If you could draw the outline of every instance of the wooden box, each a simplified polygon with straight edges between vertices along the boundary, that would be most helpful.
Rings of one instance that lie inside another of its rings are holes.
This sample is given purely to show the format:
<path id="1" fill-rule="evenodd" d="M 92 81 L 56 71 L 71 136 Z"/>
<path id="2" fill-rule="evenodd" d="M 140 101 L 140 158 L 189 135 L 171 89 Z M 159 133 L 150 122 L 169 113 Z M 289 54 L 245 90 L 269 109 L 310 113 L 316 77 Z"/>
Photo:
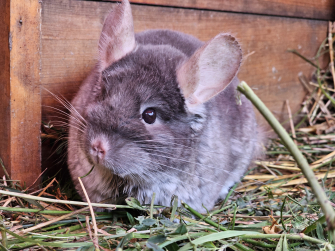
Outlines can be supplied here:
<path id="1" fill-rule="evenodd" d="M 0 0 L 0 155 L 12 179 L 25 181 L 28 186 L 37 178 L 41 171 L 41 149 L 40 130 L 42 121 L 48 122 L 54 114 L 46 106 L 60 106 L 55 99 L 41 87 L 71 100 L 81 82 L 89 72 L 96 61 L 97 43 L 105 16 L 115 3 L 107 1 L 51 0 Z M 135 31 L 158 28 L 178 30 L 195 36 L 205 41 L 222 32 L 230 32 L 238 38 L 242 46 L 245 58 L 238 77 L 249 84 L 277 117 L 283 122 L 287 117 L 285 99 L 289 101 L 293 113 L 298 110 L 306 93 L 298 78 L 300 71 L 309 78 L 314 71 L 313 67 L 292 53 L 288 53 L 286 49 L 294 49 L 309 58 L 314 56 L 318 48 L 327 35 L 328 20 L 335 20 L 335 0 L 318 1 L 312 0 L 234 0 L 132 0 Z"/>

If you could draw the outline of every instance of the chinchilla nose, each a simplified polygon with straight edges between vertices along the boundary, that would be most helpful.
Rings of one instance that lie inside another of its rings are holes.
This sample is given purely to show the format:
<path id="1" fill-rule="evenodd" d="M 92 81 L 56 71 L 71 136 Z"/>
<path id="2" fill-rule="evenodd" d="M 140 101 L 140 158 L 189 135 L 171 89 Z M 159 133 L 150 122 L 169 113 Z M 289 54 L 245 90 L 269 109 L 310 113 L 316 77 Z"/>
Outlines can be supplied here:
<path id="1" fill-rule="evenodd" d="M 99 164 L 99 160 L 104 160 L 104 159 L 106 155 L 107 150 L 108 150 L 105 144 L 100 140 L 95 140 L 91 145 L 91 153 L 95 158 L 96 156 L 96 160 Z"/>

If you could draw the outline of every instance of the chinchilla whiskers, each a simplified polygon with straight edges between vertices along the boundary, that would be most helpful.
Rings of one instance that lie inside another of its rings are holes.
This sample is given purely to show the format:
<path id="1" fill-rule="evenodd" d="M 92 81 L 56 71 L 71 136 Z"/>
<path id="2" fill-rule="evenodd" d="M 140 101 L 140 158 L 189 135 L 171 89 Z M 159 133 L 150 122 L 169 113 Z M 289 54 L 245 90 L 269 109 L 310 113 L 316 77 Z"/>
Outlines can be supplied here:
<path id="1" fill-rule="evenodd" d="M 219 170 L 239 179 L 241 178 L 241 176 L 234 173 L 234 172 L 219 168 L 220 167 L 216 167 L 203 164 L 192 161 L 186 160 L 186 159 L 171 157 L 172 156 L 167 156 L 165 152 L 159 151 L 158 152 L 165 154 L 163 155 L 149 153 L 153 156 L 161 157 L 169 159 L 176 160 L 183 162 L 194 164 L 200 167 L 201 169 L 201 171 L 207 171 L 207 169 L 212 169 Z M 250 179 L 257 183 L 264 185 L 265 183 L 254 179 Z M 153 150 L 156 151 L 158 150 Z"/>
<path id="2" fill-rule="evenodd" d="M 125 167 L 124 168 L 124 163 L 117 163 L 121 161 L 115 160 L 111 161 L 107 159 L 105 160 L 108 167 L 109 169 L 110 167 L 115 174 L 115 169 L 119 169 L 123 171 L 123 172 L 127 171 Z M 131 172 L 128 174 L 131 175 L 135 180 L 136 178 L 136 176 Z M 139 180 L 138 181 L 140 184 Z M 122 156 L 124 156 L 123 154 Z"/>
<path id="3" fill-rule="evenodd" d="M 66 121 L 65 124 L 71 117 L 72 119 L 68 125 L 64 124 L 62 126 L 70 127 L 71 126 L 75 127 L 78 130 L 82 132 L 85 130 L 87 122 L 73 106 L 72 104 L 63 97 L 60 97 L 49 91 L 50 90 L 44 89 L 47 91 L 62 105 L 69 111 L 69 113 L 55 107 L 48 106 L 44 106 L 54 110 L 57 113 L 63 116 Z M 62 118 L 57 118 L 60 119 Z"/>
<path id="4" fill-rule="evenodd" d="M 79 125 L 84 128 L 86 127 L 86 121 L 85 123 L 79 119 L 75 116 L 74 116 L 70 113 L 68 113 L 60 109 L 54 107 L 48 106 L 44 106 L 51 109 L 53 109 L 57 113 L 64 116 L 63 119 L 69 120 L 67 119 L 73 118 L 73 119 L 78 125 L 79 127 Z"/>
<path id="5" fill-rule="evenodd" d="M 159 134 L 160 138 L 154 139 L 142 139 L 132 142 L 150 141 L 157 141 L 162 140 L 160 141 L 170 140 L 174 141 L 175 140 L 184 140 L 197 141 L 202 139 L 198 137 L 186 137 L 188 138 L 182 137 L 181 138 L 177 137 L 171 136 L 171 134 L 163 134 L 161 133 Z M 245 140 L 250 140 L 250 138 L 246 137 L 239 137 L 238 139 L 234 138 L 234 140 L 241 142 L 242 142 Z M 141 134 L 136 136 L 140 137 L 152 137 L 153 135 L 149 133 Z"/>
<path id="6" fill-rule="evenodd" d="M 171 140 L 200 140 L 200 138 L 196 137 L 186 137 L 188 138 L 182 137 L 175 137 L 168 134 L 166 134 L 160 133 L 159 136 L 163 137 L 159 139 L 164 140 L 166 139 Z M 149 133 L 143 133 L 136 136 L 139 137 L 150 137 L 150 136 L 152 137 L 153 135 Z M 139 142 L 147 140 L 152 140 L 150 139 L 142 139 L 140 140 L 135 141 L 137 140 L 133 141 L 135 142 Z"/>
<path id="7" fill-rule="evenodd" d="M 78 131 L 82 131 L 82 133 L 85 129 L 85 127 L 77 122 L 75 121 L 73 121 L 69 122 L 66 118 L 57 116 L 53 115 L 55 116 L 50 116 L 51 122 L 50 122 L 53 126 L 60 127 L 61 127 L 67 130 L 71 127 L 73 127 L 77 129 Z"/>
<path id="8" fill-rule="evenodd" d="M 161 157 L 169 159 L 176 160 L 183 162 L 194 164 L 207 169 L 207 168 L 220 170 L 220 168 L 212 166 L 210 166 L 199 163 L 193 161 L 185 160 L 187 159 L 177 158 L 172 156 L 168 156 L 167 153 L 163 152 L 164 151 L 159 151 L 155 149 L 151 149 L 156 152 L 161 153 L 165 155 L 161 155 L 152 153 L 149 153 L 153 156 Z M 226 171 L 224 170 L 223 170 L 221 171 Z M 230 171 L 229 174 L 231 174 Z"/>
<path id="9" fill-rule="evenodd" d="M 157 143 L 162 145 L 158 147 L 165 148 L 164 147 L 168 148 L 171 147 L 172 144 L 175 150 L 177 145 L 177 147 L 180 147 L 180 149 L 185 148 L 189 149 L 194 152 L 198 152 L 202 154 L 207 153 L 212 154 L 217 154 L 230 156 L 232 154 L 228 153 L 225 153 L 214 151 L 209 150 L 205 149 L 196 149 L 193 147 L 178 143 L 172 141 L 170 142 L 169 143 L 168 139 L 154 139 L 150 140 L 143 140 L 133 142 L 135 143 L 143 143 L 143 148 L 145 148 L 147 147 L 146 143 Z M 157 146 L 153 146 L 156 148 L 158 148 Z M 150 147 L 149 145 L 148 149 Z"/>
<path id="10" fill-rule="evenodd" d="M 157 173 L 157 174 L 166 176 L 173 179 L 176 179 L 176 177 L 166 172 L 158 170 Z M 196 189 L 200 188 L 192 182 L 188 182 L 185 180 L 180 180 L 180 178 L 178 178 L 178 181 L 185 183 Z M 209 183 L 214 183 L 220 185 L 220 186 L 224 186 L 224 184 L 216 183 L 218 182 L 213 182 L 212 180 L 208 180 L 194 174 L 190 174 L 202 180 L 205 180 L 211 182 Z M 254 179 L 250 179 L 252 180 L 256 183 L 260 185 L 266 185 L 266 183 Z M 155 162 L 149 161 L 145 161 L 141 160 L 142 163 L 145 164 L 151 163 L 158 164 Z M 159 176 L 154 176 L 156 177 L 151 177 L 151 178 L 162 181 L 163 183 L 164 179 L 163 181 Z M 234 191 L 235 194 L 240 194 L 242 193 L 238 192 Z M 178 171 L 182 171 L 181 170 L 173 168 L 172 168 Z M 163 165 L 164 166 L 170 168 L 169 166 Z M 188 173 L 184 171 L 183 171 L 181 172 Z M 124 155 L 122 155 L 125 157 L 128 157 Z M 239 177 L 240 179 L 240 176 Z"/>
<path id="11" fill-rule="evenodd" d="M 207 150 L 205 149 L 197 150 L 192 147 L 182 144 L 174 142 L 169 142 L 168 139 L 153 139 L 151 140 L 147 140 L 133 141 L 133 143 L 148 143 L 152 142 L 154 143 L 163 144 L 167 146 L 167 147 L 171 147 L 172 144 L 175 149 L 175 146 L 180 146 L 181 148 L 185 148 L 190 149 L 194 151 L 197 151 L 202 153 L 204 152 L 218 154 L 223 154 L 220 152 Z M 173 137 L 172 139 L 174 140 Z M 188 139 L 191 140 L 193 139 Z"/>
<path id="12" fill-rule="evenodd" d="M 209 179 L 204 178 L 195 174 L 182 170 L 166 165 L 156 162 L 155 162 L 151 160 L 146 160 L 142 159 L 141 161 L 145 162 L 149 164 L 155 164 L 159 166 L 163 166 L 177 171 L 191 175 L 196 177 L 202 180 L 208 181 L 219 185 L 222 186 L 224 185 L 213 181 Z M 132 156 L 137 157 L 136 155 L 127 153 L 128 157 L 129 155 Z"/>
<path id="13" fill-rule="evenodd" d="M 69 138 L 68 136 L 62 135 L 58 137 L 55 141 L 55 143 L 62 142 L 67 142 Z"/>
<path id="14" fill-rule="evenodd" d="M 180 182 L 184 183 L 194 188 L 195 189 L 199 189 L 199 187 L 191 181 L 182 180 L 178 177 L 171 175 L 168 173 L 160 170 L 156 170 L 156 172 L 152 173 L 149 174 L 151 175 L 147 175 L 146 178 L 142 177 L 141 179 L 137 176 L 132 173 L 127 174 L 130 175 L 133 179 L 134 182 L 135 180 L 134 186 L 136 182 L 137 184 L 135 185 L 144 185 L 144 180 L 158 180 L 162 182 L 163 182 L 167 181 L 161 177 L 162 175 L 166 177 L 173 179 L 171 180 L 176 180 Z M 109 160 L 108 162 L 109 166 L 113 168 L 120 168 L 124 171 L 123 165 L 113 165 Z M 149 163 L 156 163 L 149 160 L 147 161 L 143 161 L 143 159 L 139 161 L 139 162 L 146 165 Z M 211 180 L 208 180 L 209 182 L 219 184 Z M 119 155 L 125 157 L 130 156 L 128 155 Z M 196 175 L 199 179 L 203 178 Z M 218 185 L 222 186 L 224 185 L 220 184 Z M 236 193 L 240 194 L 241 193 L 235 192 Z M 130 182 L 130 181 L 131 180 L 127 181 Z"/>
<path id="15" fill-rule="evenodd" d="M 66 125 L 68 126 L 64 125 L 66 126 L 64 127 L 71 128 L 69 127 L 77 129 L 79 132 L 84 133 L 85 132 L 84 129 L 82 129 L 77 126 L 71 125 Z"/>
<path id="16" fill-rule="evenodd" d="M 186 183 L 187 184 L 195 188 L 198 188 L 194 183 L 188 182 L 185 180 L 181 181 L 179 177 L 176 177 L 165 172 L 160 170 L 156 170 L 154 174 L 152 173 L 149 174 L 151 175 L 146 175 L 146 179 L 145 178 L 139 179 L 132 173 L 129 174 L 133 177 L 135 178 L 133 179 L 137 182 L 144 184 L 142 181 L 147 180 L 153 180 L 157 181 L 158 180 L 162 182 L 166 181 L 164 180 L 166 179 L 162 179 L 161 175 L 167 176 L 168 177 L 173 179 L 171 180 L 176 180 L 176 179 L 180 182 Z M 144 161 L 143 159 L 138 161 L 141 162 L 139 163 L 145 164 L 152 163 L 156 163 L 149 160 L 148 161 Z M 123 157 L 127 157 L 126 155 L 122 155 Z"/>
<path id="17" fill-rule="evenodd" d="M 55 121 L 57 122 L 53 122 L 53 125 L 57 127 L 59 126 L 63 128 L 68 129 L 70 128 L 70 124 L 69 126 L 66 122 Z M 77 129 L 79 131 L 84 132 L 84 130 L 76 126 L 72 125 L 71 126 L 71 127 Z"/>
<path id="18" fill-rule="evenodd" d="M 57 121 L 55 121 L 51 123 L 55 126 L 60 126 L 67 129 L 71 127 L 75 128 L 83 133 L 85 128 L 83 128 L 79 125 L 75 123 L 71 123 L 70 121 L 70 123 L 66 121 L 62 121 L 61 119 L 63 119 L 63 118 L 56 116 L 51 116 L 51 118 L 56 118 L 60 120 Z"/>
<path id="19" fill-rule="evenodd" d="M 204 152 L 218 154 L 222 154 L 219 152 L 207 150 L 197 150 L 192 147 L 177 143 L 173 142 L 164 141 L 160 142 L 155 140 L 149 140 L 151 141 L 141 142 L 143 143 L 154 142 L 152 143 L 164 144 L 166 148 L 173 146 L 174 149 L 176 149 L 176 146 L 182 148 L 180 149 L 185 148 L 193 150 L 191 151 Z M 146 146 L 147 145 L 143 145 L 144 149 Z"/>
<path id="20" fill-rule="evenodd" d="M 67 109 L 73 113 L 75 113 L 76 116 L 73 116 L 79 118 L 80 120 L 81 118 L 81 120 L 86 127 L 86 122 L 87 124 L 86 120 L 76 109 L 69 101 L 64 98 L 63 97 L 63 101 L 68 105 Z"/>
<path id="21" fill-rule="evenodd" d="M 173 149 L 176 150 L 182 150 L 186 148 L 192 151 L 192 152 L 196 152 L 200 153 L 204 156 L 210 156 L 212 155 L 207 155 L 207 153 L 209 154 L 213 153 L 218 154 L 225 156 L 230 156 L 230 154 L 228 153 L 223 153 L 211 151 L 205 150 L 198 150 L 194 148 L 183 145 L 179 145 L 177 146 L 173 146 Z M 155 149 L 164 149 L 168 150 L 171 149 L 171 145 L 163 146 L 152 146 L 142 145 L 144 146 L 140 146 L 144 149 L 157 151 L 159 151 Z M 162 151 L 161 151 L 159 152 L 166 153 Z"/>
<path id="22" fill-rule="evenodd" d="M 63 162 L 67 155 L 67 151 L 62 151 L 63 149 L 68 147 L 68 141 L 64 141 L 62 142 L 58 145 L 57 145 L 56 149 L 52 151 L 52 152 L 48 158 L 48 159 L 50 158 L 60 151 L 61 153 L 57 159 L 55 159 L 55 161 L 57 164 Z M 62 139 L 57 139 L 56 143 L 57 142 L 61 140 Z"/>
<path id="23" fill-rule="evenodd" d="M 162 182 L 165 182 L 165 180 L 161 178 L 161 175 L 163 175 L 169 178 L 172 178 L 172 180 L 176 180 L 176 179 L 180 182 L 184 183 L 194 188 L 195 189 L 199 189 L 199 188 L 194 182 L 190 181 L 182 180 L 178 177 L 171 175 L 167 172 L 162 171 L 158 170 L 157 173 L 158 174 L 153 176 L 151 173 L 149 178 L 148 176 L 149 179 L 158 180 Z M 221 186 L 223 186 L 223 184 L 220 184 L 216 182 L 211 181 L 213 180 L 208 180 L 199 176 L 193 174 L 189 174 L 195 176 L 203 181 L 205 180 L 211 183 L 213 183 L 217 184 Z M 145 161 L 141 160 L 141 161 L 143 164 L 147 164 L 151 162 L 151 163 L 155 163 L 156 162 L 149 161 Z M 180 171 L 179 169 L 178 171 Z M 185 173 L 187 173 L 186 171 Z"/>
<path id="24" fill-rule="evenodd" d="M 71 125 L 75 125 L 81 128 L 81 129 L 85 129 L 86 127 L 86 125 L 85 125 L 78 120 L 74 117 L 71 115 L 69 115 L 68 118 L 61 117 L 55 116 L 51 116 L 51 118 L 55 118 L 62 119 L 61 121 L 66 122 L 69 126 Z M 70 118 L 73 118 L 72 122 L 71 120 L 69 121 Z"/>
<path id="25" fill-rule="evenodd" d="M 205 150 L 199 150 L 192 147 L 183 145 L 184 144 L 179 144 L 171 142 L 164 142 L 164 144 L 170 143 L 170 145 L 162 145 L 162 143 L 158 142 L 161 145 L 152 145 L 154 144 L 149 145 L 142 143 L 144 144 L 140 144 L 140 147 L 145 150 L 148 149 L 146 150 L 167 149 L 167 150 L 171 149 L 172 146 L 174 150 L 178 150 L 178 149 L 182 150 L 186 148 L 187 149 L 193 152 L 201 153 L 204 156 L 211 156 L 212 153 L 217 154 L 219 154 L 225 156 L 230 156 L 230 153 L 225 153 L 213 151 Z M 153 142 L 157 143 L 154 141 L 153 141 Z M 147 143 L 146 141 L 145 143 Z"/>
<path id="26" fill-rule="evenodd" d="M 183 162 L 194 164 L 200 167 L 201 171 L 205 171 L 208 169 L 212 169 L 219 170 L 239 179 L 241 178 L 240 175 L 235 174 L 234 172 L 219 168 L 219 167 L 210 166 L 199 163 L 198 163 L 191 161 L 179 158 L 169 157 L 171 156 L 166 156 L 162 155 L 154 154 L 151 153 L 151 155 L 159 157 L 161 157 L 169 159 L 177 160 Z M 257 183 L 264 185 L 266 183 L 257 180 L 255 179 L 250 179 Z"/>
<path id="27" fill-rule="evenodd" d="M 61 163 L 62 161 L 66 162 L 67 158 L 67 151 L 63 151 L 63 152 L 59 157 L 59 161 L 56 163 Z M 63 147 L 67 147 L 66 148 L 68 147 L 67 143 L 65 146 L 65 143 Z M 60 147 L 59 147 L 60 149 L 62 148 Z M 56 150 L 57 152 L 57 149 Z"/>
<path id="28" fill-rule="evenodd" d="M 61 104 L 68 110 L 73 112 L 77 115 L 76 117 L 86 124 L 86 121 L 74 107 L 73 105 L 62 96 L 61 95 L 59 96 L 53 93 L 46 89 L 45 90 L 47 91 Z"/>

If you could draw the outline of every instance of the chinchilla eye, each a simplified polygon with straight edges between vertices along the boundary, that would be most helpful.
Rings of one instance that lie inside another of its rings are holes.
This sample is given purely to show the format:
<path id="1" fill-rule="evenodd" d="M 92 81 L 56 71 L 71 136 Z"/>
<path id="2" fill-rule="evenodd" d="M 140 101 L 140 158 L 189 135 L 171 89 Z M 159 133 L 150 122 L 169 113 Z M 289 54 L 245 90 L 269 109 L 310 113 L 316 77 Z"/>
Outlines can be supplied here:
<path id="1" fill-rule="evenodd" d="M 156 118 L 156 113 L 155 109 L 151 108 L 147 108 L 142 114 L 142 119 L 148 124 L 153 124 L 155 122 Z"/>

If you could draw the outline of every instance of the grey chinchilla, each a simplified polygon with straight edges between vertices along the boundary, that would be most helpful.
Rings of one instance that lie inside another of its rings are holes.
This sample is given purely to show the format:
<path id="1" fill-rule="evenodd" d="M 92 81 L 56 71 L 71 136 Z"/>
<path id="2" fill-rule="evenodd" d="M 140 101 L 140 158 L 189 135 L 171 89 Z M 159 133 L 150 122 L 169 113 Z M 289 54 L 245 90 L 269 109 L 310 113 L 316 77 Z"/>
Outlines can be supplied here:
<path id="1" fill-rule="evenodd" d="M 105 20 L 99 42 L 99 62 L 91 73 L 83 83 L 72 103 L 69 134 L 68 165 L 73 180 L 80 195 L 85 199 L 77 178 L 86 174 L 94 167 L 92 173 L 82 179 L 90 200 L 95 203 L 110 198 L 110 202 L 117 203 L 129 196 L 135 197 L 142 203 L 149 203 L 154 192 L 156 193 L 155 203 L 168 206 L 174 194 L 181 199 L 200 212 L 213 208 L 215 202 L 226 195 L 230 187 L 241 178 L 256 154 L 258 145 L 257 126 L 252 105 L 245 97 L 241 95 L 241 106 L 236 103 L 236 88 L 239 82 L 236 76 L 242 60 L 242 51 L 236 39 L 229 34 L 221 33 L 205 44 L 192 36 L 170 30 L 151 30 L 134 34 L 131 10 L 128 0 L 117 5 Z"/>

